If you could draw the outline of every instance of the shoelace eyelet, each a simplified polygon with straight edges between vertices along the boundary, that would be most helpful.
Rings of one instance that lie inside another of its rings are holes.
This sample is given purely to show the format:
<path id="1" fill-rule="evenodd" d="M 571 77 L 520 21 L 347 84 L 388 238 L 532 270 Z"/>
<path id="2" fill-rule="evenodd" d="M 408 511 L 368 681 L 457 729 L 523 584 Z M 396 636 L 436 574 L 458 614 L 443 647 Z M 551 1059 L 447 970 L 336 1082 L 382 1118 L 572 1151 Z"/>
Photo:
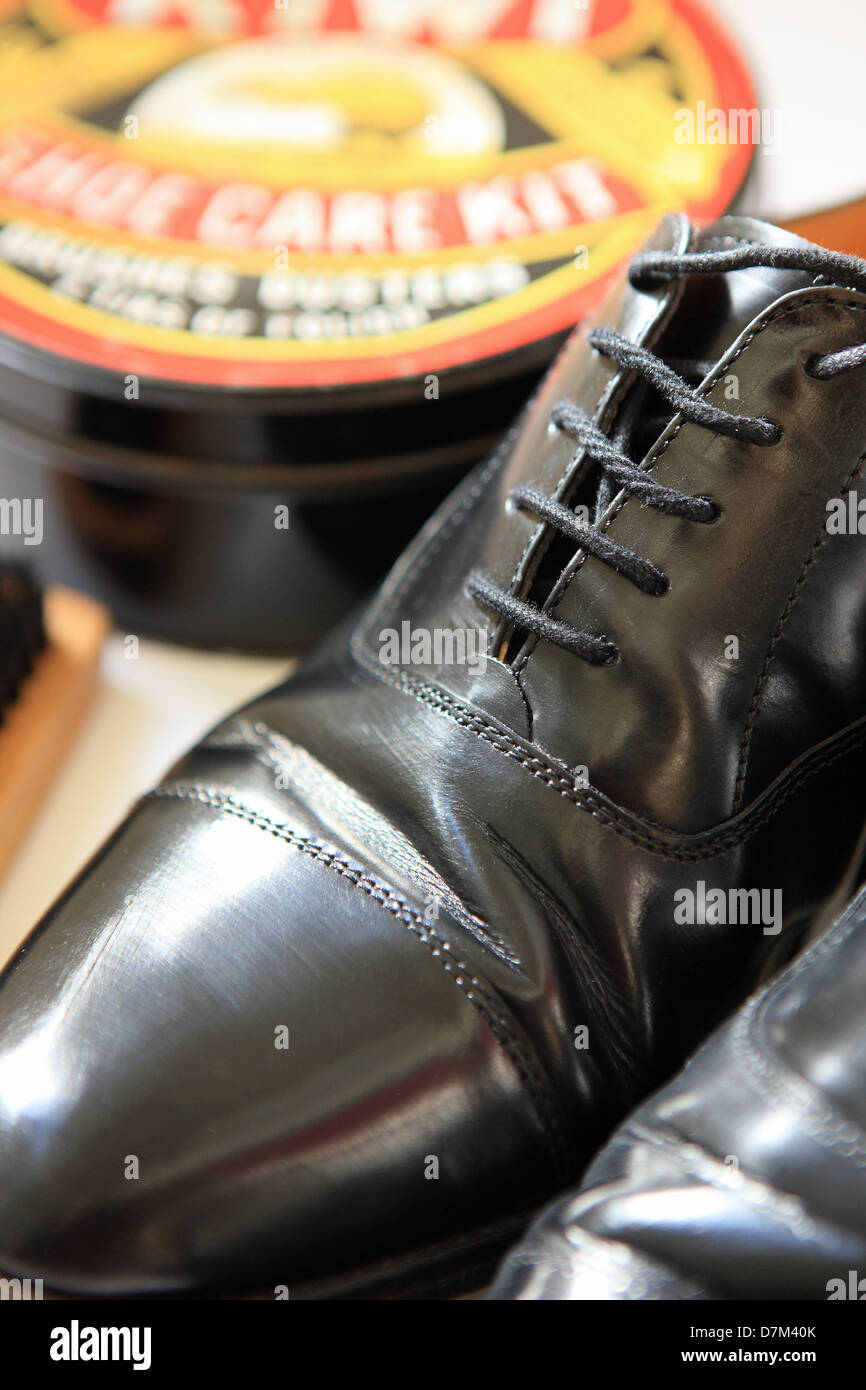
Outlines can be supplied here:
<path id="1" fill-rule="evenodd" d="M 812 380 L 819 381 L 826 379 L 815 370 L 822 360 L 821 354 L 809 353 L 800 357 L 800 363 L 803 373 Z"/>
<path id="2" fill-rule="evenodd" d="M 659 269 L 642 268 L 638 266 L 629 266 L 628 280 L 631 287 L 637 291 L 645 293 L 672 283 L 673 278 L 671 274 Z"/>
<path id="3" fill-rule="evenodd" d="M 766 417 L 762 417 L 763 423 L 773 428 L 773 436 L 760 441 L 760 447 L 767 448 L 772 448 L 777 446 L 782 440 L 784 432 L 782 426 L 778 422 Z"/>
<path id="4" fill-rule="evenodd" d="M 717 523 L 723 514 L 723 510 L 720 504 L 714 499 L 705 495 L 700 495 L 695 497 L 695 501 L 705 504 L 710 510 L 710 514 L 700 519 L 700 524 L 711 525 Z"/>

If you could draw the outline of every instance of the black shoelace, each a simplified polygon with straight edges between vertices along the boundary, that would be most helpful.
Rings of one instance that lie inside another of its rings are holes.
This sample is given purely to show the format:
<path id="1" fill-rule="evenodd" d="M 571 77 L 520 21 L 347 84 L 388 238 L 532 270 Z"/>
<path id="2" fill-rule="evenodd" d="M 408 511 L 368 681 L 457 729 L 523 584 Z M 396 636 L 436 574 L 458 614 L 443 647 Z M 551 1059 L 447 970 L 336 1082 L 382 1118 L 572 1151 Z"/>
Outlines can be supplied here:
<path id="1" fill-rule="evenodd" d="M 755 267 L 804 271 L 831 278 L 832 282 L 866 292 L 866 261 L 818 248 L 781 248 L 749 243 L 734 249 L 681 254 L 650 251 L 634 257 L 628 275 L 635 287 L 694 274 L 715 274 Z M 684 419 L 720 434 L 761 446 L 775 445 L 782 433 L 779 425 L 767 419 L 737 415 L 710 403 L 675 370 L 647 348 L 633 344 L 612 330 L 596 327 L 587 338 L 593 348 L 655 389 L 669 406 Z M 721 509 L 708 497 L 687 495 L 658 482 L 620 450 L 583 409 L 563 401 L 554 408 L 550 416 L 556 427 L 571 437 L 621 491 L 662 512 L 706 525 L 716 520 Z M 594 525 L 584 524 L 569 507 L 528 484 L 510 489 L 510 503 L 533 515 L 632 582 L 644 593 L 660 596 L 670 587 L 667 577 L 649 561 L 609 538 Z M 557 618 L 528 601 L 522 600 L 477 570 L 467 579 L 467 592 L 484 607 L 501 616 L 513 629 L 530 633 L 572 652 L 593 665 L 607 664 L 618 657 L 618 649 L 607 637 L 587 632 Z M 866 364 L 866 343 L 803 361 L 804 371 L 820 380 L 827 380 Z"/>

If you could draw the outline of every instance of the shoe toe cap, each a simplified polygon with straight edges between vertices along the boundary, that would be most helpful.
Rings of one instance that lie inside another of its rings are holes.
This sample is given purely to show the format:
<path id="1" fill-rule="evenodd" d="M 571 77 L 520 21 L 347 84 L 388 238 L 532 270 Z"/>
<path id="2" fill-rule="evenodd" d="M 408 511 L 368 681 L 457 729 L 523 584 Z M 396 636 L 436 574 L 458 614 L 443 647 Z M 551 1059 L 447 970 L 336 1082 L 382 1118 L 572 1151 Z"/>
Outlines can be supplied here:
<path id="1" fill-rule="evenodd" d="M 202 803 L 155 798 L 140 807 L 22 949 L 0 983 L 0 1271 L 32 1275 L 61 1290 L 101 1294 L 296 1287 L 397 1258 L 478 1223 L 478 1214 L 515 1212 L 545 1168 L 545 1137 L 517 1066 L 476 989 L 420 913 L 350 862 L 282 826 Z"/>

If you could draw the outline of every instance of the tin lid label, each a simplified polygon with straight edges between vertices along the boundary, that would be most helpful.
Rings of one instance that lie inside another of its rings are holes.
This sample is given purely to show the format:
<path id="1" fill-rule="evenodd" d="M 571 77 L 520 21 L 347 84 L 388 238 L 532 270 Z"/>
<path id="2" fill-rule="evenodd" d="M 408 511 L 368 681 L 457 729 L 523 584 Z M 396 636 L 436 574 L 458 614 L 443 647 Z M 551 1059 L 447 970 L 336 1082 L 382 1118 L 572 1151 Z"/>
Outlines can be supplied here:
<path id="1" fill-rule="evenodd" d="M 753 150 L 746 141 L 682 139 L 684 112 L 753 108 L 749 75 L 729 39 L 695 0 L 196 0 L 0 0 L 0 331 L 95 366 L 173 381 L 244 387 L 313 387 L 412 377 L 526 347 L 571 325 L 597 297 L 601 284 L 671 207 L 709 217 L 724 209 L 744 176 Z"/>

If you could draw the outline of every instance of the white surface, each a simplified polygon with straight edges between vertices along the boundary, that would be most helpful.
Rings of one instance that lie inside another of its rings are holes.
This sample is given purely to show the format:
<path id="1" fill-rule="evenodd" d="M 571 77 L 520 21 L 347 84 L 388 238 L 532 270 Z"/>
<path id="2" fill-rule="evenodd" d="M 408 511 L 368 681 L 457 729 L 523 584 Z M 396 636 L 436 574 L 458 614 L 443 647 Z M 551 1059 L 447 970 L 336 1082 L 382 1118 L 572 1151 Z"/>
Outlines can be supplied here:
<path id="1" fill-rule="evenodd" d="M 866 158 L 862 136 L 866 127 L 866 2 L 860 0 L 721 0 L 712 0 L 711 7 L 723 18 L 745 54 L 753 74 L 758 108 L 779 114 L 779 131 L 774 154 L 757 150 L 743 200 L 745 210 L 776 220 L 847 201 L 866 193 Z"/>
<path id="2" fill-rule="evenodd" d="M 103 692 L 30 836 L 0 888 L 0 959 L 8 954 L 120 818 L 127 808 L 196 738 L 232 708 L 279 679 L 288 666 L 285 662 L 199 653 L 142 642 L 139 662 L 125 660 L 121 638 L 113 639 L 105 654 Z M 829 205 L 866 192 L 866 160 L 863 153 L 863 132 L 866 127 L 866 2 L 858 0 L 715 0 L 715 8 L 728 22 L 752 64 L 759 106 L 781 112 L 779 150 L 770 156 L 757 152 L 743 206 L 749 211 L 780 217 Z"/>
<path id="3" fill-rule="evenodd" d="M 0 962 L 9 954 L 121 818 L 133 800 L 155 781 L 198 737 L 234 707 L 279 681 L 290 669 L 289 661 L 197 652 L 142 640 L 137 661 L 125 658 L 122 636 L 114 635 L 103 654 L 103 685 L 89 718 L 64 765 L 38 819 L 0 887 Z"/>

